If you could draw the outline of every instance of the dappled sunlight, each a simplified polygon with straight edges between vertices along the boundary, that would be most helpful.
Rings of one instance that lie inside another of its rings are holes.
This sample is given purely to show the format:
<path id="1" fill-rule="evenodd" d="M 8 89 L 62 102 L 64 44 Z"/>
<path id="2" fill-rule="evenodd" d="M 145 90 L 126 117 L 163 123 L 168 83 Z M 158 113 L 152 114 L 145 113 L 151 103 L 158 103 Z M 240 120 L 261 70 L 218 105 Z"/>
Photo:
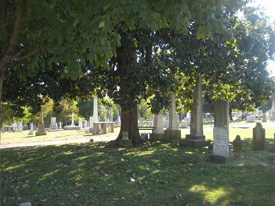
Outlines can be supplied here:
<path id="1" fill-rule="evenodd" d="M 49 178 L 54 176 L 59 170 L 56 170 L 52 171 L 48 173 L 41 175 L 39 179 L 37 180 L 40 182 L 44 181 L 48 181 Z"/>

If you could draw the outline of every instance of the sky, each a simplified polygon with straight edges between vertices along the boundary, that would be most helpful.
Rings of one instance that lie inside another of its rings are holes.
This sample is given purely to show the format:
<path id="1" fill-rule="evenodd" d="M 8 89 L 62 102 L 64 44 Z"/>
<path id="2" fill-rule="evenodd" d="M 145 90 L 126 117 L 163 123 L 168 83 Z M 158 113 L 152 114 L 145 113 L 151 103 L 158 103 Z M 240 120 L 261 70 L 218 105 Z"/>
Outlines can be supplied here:
<path id="1" fill-rule="evenodd" d="M 254 5 L 260 5 L 265 8 L 265 13 L 270 17 L 272 22 L 274 22 L 275 20 L 275 1 L 273 0 L 254 0 L 253 6 Z M 272 76 L 275 77 L 275 61 L 269 61 L 268 69 L 271 73 Z"/>

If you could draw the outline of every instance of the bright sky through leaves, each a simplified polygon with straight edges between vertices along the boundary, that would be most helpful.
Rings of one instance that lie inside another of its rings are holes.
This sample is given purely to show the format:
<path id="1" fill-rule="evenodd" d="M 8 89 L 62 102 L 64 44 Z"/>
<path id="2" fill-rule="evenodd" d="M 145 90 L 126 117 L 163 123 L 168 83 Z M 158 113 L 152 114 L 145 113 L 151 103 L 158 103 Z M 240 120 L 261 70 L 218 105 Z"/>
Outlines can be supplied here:
<path id="1" fill-rule="evenodd" d="M 265 12 L 270 18 L 271 22 L 275 22 L 275 10 L 274 12 L 275 6 L 275 1 L 273 0 L 253 0 L 256 2 L 252 4 L 255 6 L 261 5 L 265 10 Z M 275 61 L 269 61 L 268 69 L 271 73 L 272 76 L 275 76 Z"/>

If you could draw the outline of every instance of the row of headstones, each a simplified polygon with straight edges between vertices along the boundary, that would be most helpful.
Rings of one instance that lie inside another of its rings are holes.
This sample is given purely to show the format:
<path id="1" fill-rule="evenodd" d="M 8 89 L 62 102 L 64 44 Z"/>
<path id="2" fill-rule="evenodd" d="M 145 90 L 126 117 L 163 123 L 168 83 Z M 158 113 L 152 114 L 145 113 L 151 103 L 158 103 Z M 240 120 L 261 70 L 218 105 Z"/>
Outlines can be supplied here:
<path id="1" fill-rule="evenodd" d="M 264 150 L 265 146 L 265 130 L 262 126 L 261 123 L 257 123 L 255 128 L 253 128 L 253 150 Z M 238 134 L 233 142 L 233 150 L 234 152 L 238 152 L 243 151 L 243 141 L 242 141 L 240 136 Z"/>
<path id="2" fill-rule="evenodd" d="M 141 127 L 143 126 L 150 127 L 154 127 L 154 118 L 155 120 L 156 114 L 153 119 L 153 120 L 143 120 L 143 117 L 141 117 L 140 116 L 139 121 L 138 125 Z M 180 123 L 179 118 L 177 118 L 177 122 L 180 128 L 187 128 L 187 126 L 190 126 L 191 116 L 190 114 L 188 118 L 188 114 L 187 117 L 185 117 Z M 164 128 L 168 128 L 169 126 L 169 117 L 163 117 L 163 126 Z"/>
<path id="3" fill-rule="evenodd" d="M 4 130 L 2 131 L 7 132 L 5 131 L 12 132 L 23 132 L 24 126 L 23 127 L 23 123 L 22 121 L 20 122 L 14 122 L 12 126 L 4 125 Z"/>

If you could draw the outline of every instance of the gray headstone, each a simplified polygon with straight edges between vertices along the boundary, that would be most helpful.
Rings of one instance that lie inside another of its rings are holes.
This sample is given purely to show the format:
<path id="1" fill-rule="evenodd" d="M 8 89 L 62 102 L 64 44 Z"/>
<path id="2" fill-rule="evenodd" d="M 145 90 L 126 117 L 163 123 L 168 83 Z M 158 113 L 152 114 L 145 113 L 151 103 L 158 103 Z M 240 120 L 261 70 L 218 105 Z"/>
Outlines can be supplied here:
<path id="1" fill-rule="evenodd" d="M 238 134 L 233 142 L 233 150 L 234 152 L 238 152 L 243 151 L 243 142 Z"/>
<path id="2" fill-rule="evenodd" d="M 253 150 L 264 150 L 265 142 L 265 129 L 263 128 L 262 127 L 261 123 L 257 123 L 255 128 L 253 128 Z"/>

